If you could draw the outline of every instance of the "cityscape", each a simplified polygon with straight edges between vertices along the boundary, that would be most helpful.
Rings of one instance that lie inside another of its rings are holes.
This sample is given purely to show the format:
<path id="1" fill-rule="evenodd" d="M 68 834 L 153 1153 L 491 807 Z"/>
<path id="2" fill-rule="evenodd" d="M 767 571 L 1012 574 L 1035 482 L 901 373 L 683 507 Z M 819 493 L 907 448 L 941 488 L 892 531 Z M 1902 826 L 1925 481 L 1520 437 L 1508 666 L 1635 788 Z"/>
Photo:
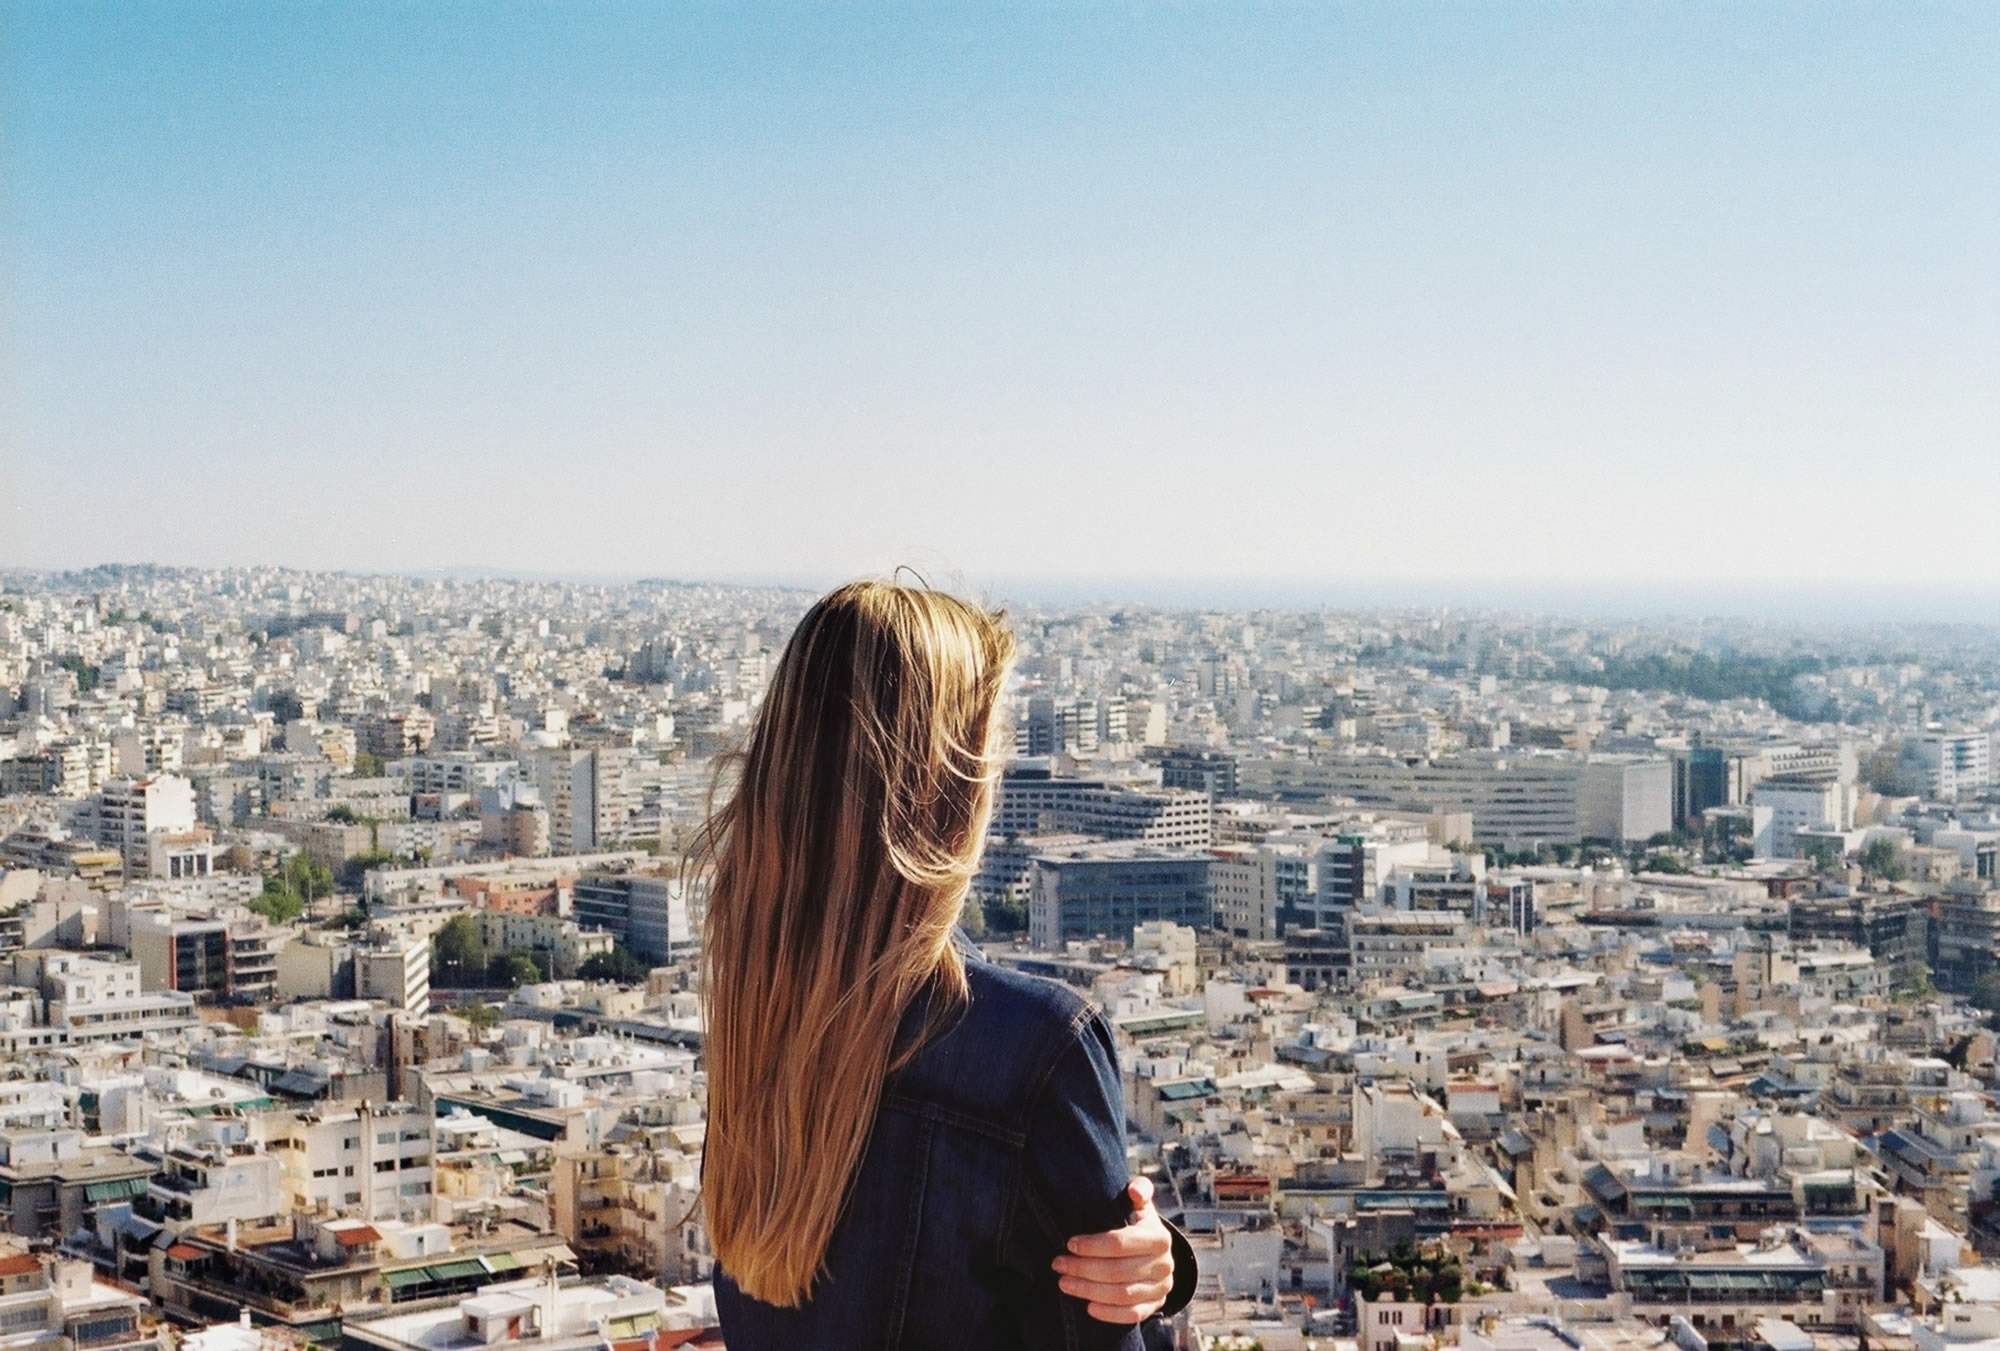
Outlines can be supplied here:
<path id="1" fill-rule="evenodd" d="M 0 1 L 0 1351 L 1078 1351 L 2000 1351 L 2000 79 L 2000 5 L 1988 0 L 1394 0 L 951 4 L 906 0 Z M 969 768 L 1007 637 L 954 603 L 843 583 L 928 586 L 1001 616 L 1013 643 L 982 787 Z M 724 811 L 758 719 L 790 729 Z M 809 614 L 821 628 L 804 678 L 783 657 Z"/>
<path id="2" fill-rule="evenodd" d="M 1009 603 L 1020 655 L 1004 699 L 1013 745 L 961 926 L 992 960 L 1067 983 L 1105 1010 L 1118 1038 L 1131 1162 L 1196 1246 L 1201 1281 L 1170 1329 L 1176 1345 L 1554 1351 L 1569 1348 L 1976 1351 L 2000 1337 L 2000 773 L 2000 630 L 1976 625 L 1563 617 L 1480 609 L 1216 609 Z M 0 1033 L 12 1068 L 0 1089 L 4 1334 L 25 1349 L 420 1347 L 533 1337 L 558 1350 L 720 1344 L 699 1195 L 705 1087 L 695 974 L 706 879 L 688 857 L 726 751 L 739 744 L 810 590 L 663 580 L 603 583 L 135 565 L 0 573 Z"/>

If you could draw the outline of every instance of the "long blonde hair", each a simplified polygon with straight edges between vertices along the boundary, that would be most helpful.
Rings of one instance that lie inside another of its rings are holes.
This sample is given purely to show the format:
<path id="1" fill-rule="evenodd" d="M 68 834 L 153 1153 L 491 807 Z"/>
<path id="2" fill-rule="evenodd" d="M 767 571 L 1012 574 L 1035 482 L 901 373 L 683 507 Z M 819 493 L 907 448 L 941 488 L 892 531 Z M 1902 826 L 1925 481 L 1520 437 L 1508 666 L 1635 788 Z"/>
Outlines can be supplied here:
<path id="1" fill-rule="evenodd" d="M 997 760 L 996 708 L 1015 645 L 1001 615 L 927 588 L 863 581 L 840 587 L 815 604 L 790 638 L 736 765 L 735 792 L 710 818 L 695 853 L 713 865 L 701 956 L 708 1100 L 703 1186 L 706 1220 L 719 1263 L 745 1292 L 767 1303 L 795 1308 L 809 1297 L 867 1143 L 903 1012 L 934 981 L 947 1010 L 966 997 L 964 966 L 951 940 L 990 819 Z"/>

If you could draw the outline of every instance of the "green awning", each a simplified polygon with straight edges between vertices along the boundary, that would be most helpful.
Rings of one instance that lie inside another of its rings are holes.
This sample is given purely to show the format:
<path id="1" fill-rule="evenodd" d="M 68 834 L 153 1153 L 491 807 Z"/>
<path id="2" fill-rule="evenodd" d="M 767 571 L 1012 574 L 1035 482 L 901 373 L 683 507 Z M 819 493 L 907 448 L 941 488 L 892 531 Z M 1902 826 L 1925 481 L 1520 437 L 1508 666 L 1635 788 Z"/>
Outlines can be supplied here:
<path id="1" fill-rule="evenodd" d="M 391 1289 L 398 1289 L 413 1285 L 425 1283 L 430 1280 L 429 1268 L 417 1267 L 383 1273 L 384 1280 Z"/>
<path id="2" fill-rule="evenodd" d="M 92 1183 L 87 1184 L 84 1190 L 86 1201 L 93 1203 L 124 1199 L 143 1194 L 148 1190 L 149 1177 L 139 1176 Z"/>
<path id="3" fill-rule="evenodd" d="M 524 1265 L 519 1258 L 512 1253 L 497 1253 L 485 1255 L 482 1259 L 488 1272 L 497 1274 L 521 1269 Z"/>
<path id="4" fill-rule="evenodd" d="M 432 1280 L 446 1281 L 487 1275 L 487 1268 L 477 1259 L 462 1259 L 425 1268 Z"/>

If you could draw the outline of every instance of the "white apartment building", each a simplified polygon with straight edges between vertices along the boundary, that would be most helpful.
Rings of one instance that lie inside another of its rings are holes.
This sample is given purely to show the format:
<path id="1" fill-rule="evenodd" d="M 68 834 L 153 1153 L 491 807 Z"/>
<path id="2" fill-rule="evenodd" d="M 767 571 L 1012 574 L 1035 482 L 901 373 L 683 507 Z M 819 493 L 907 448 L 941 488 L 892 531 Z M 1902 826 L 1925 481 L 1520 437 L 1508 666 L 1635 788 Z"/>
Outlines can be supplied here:
<path id="1" fill-rule="evenodd" d="M 343 1214 L 367 1220 L 427 1221 L 433 1217 L 434 1167 L 433 1115 L 429 1109 L 402 1102 L 346 1107 L 331 1105 L 322 1110 L 265 1118 L 266 1147 L 280 1163 L 283 1193 L 290 1209 L 316 1215 Z"/>
<path id="2" fill-rule="evenodd" d="M 1926 732 L 1905 737 L 1898 762 L 1898 777 L 1904 790 L 1930 798 L 1954 799 L 1992 784 L 1992 737 L 1987 731 Z"/>
<path id="3" fill-rule="evenodd" d="M 1851 783 L 1766 780 L 1752 789 L 1752 805 L 1769 808 L 1771 812 L 1771 852 L 1774 857 L 1795 858 L 1800 856 L 1798 836 L 1801 831 L 1847 831 L 1853 828 L 1855 790 Z"/>
<path id="4" fill-rule="evenodd" d="M 282 1213 L 283 1203 L 279 1160 L 244 1140 L 225 1144 L 209 1142 L 166 1150 L 160 1171 L 151 1178 L 145 1196 L 134 1202 L 134 1211 L 179 1234 L 198 1227 L 264 1219 Z"/>
<path id="5" fill-rule="evenodd" d="M 83 813 L 82 824 L 96 841 L 123 854 L 127 875 L 149 875 L 152 863 L 151 835 L 158 833 L 181 835 L 193 833 L 197 820 L 193 788 L 189 781 L 172 774 L 158 774 L 136 779 L 118 779 L 107 782 Z"/>
<path id="6" fill-rule="evenodd" d="M 407 758 L 389 766 L 391 774 L 400 773 L 407 781 L 410 794 L 475 793 L 518 781 L 522 776 L 520 763 L 513 759 L 491 758 L 477 751 L 445 751 Z"/>
<path id="7" fill-rule="evenodd" d="M 376 1000 L 411 1013 L 421 1014 L 429 1012 L 429 1000 L 432 950 L 428 939 L 406 937 L 391 939 L 385 935 L 378 937 L 373 946 L 357 948 L 354 954 L 355 993 L 358 998 Z"/>
<path id="8" fill-rule="evenodd" d="M 549 817 L 550 849 L 557 854 L 590 852 L 626 838 L 628 821 L 636 802 L 624 784 L 632 753 L 622 748 L 582 749 L 544 746 L 531 749 L 521 763 L 522 777 L 535 788 Z"/>
<path id="9" fill-rule="evenodd" d="M 142 1038 L 147 1032 L 171 1032 L 194 1025 L 198 1020 L 192 997 L 175 992 L 144 992 L 140 966 L 136 961 L 116 960 L 57 950 L 18 953 L 13 960 L 16 984 L 36 989 L 46 1003 L 41 1032 L 24 1028 L 16 1034 L 44 1046 L 89 1044 L 95 1042 Z"/>
<path id="10" fill-rule="evenodd" d="M 518 949 L 540 953 L 549 959 L 551 976 L 567 979 L 589 957 L 609 953 L 616 944 L 616 936 L 608 931 L 583 929 L 573 920 L 559 915 L 526 915 L 491 909 L 474 909 L 469 912 L 480 926 L 482 945 L 490 955 Z"/>

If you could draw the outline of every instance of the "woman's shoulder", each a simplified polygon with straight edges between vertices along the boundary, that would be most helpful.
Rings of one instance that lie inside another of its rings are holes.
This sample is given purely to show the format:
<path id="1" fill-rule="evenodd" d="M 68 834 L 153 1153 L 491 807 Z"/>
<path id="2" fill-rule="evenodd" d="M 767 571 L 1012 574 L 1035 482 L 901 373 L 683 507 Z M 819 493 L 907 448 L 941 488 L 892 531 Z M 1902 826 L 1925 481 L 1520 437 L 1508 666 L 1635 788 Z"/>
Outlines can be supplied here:
<path id="1" fill-rule="evenodd" d="M 968 1013 L 1020 1027 L 1037 1026 L 1061 1027 L 1074 1031 L 1096 1010 L 1096 1006 L 1078 991 L 1055 980 L 1027 973 L 989 961 L 967 962 L 966 969 L 969 994 Z"/>
<path id="2" fill-rule="evenodd" d="M 1019 1129 L 1032 1098 L 1063 1052 L 1083 1034 L 1098 1008 L 1079 993 L 1055 981 L 981 961 L 966 963 L 968 996 L 947 1027 L 917 1053 L 887 1087 L 892 1099 L 928 1102 L 957 1112 L 979 1114 L 1000 1129 Z"/>

